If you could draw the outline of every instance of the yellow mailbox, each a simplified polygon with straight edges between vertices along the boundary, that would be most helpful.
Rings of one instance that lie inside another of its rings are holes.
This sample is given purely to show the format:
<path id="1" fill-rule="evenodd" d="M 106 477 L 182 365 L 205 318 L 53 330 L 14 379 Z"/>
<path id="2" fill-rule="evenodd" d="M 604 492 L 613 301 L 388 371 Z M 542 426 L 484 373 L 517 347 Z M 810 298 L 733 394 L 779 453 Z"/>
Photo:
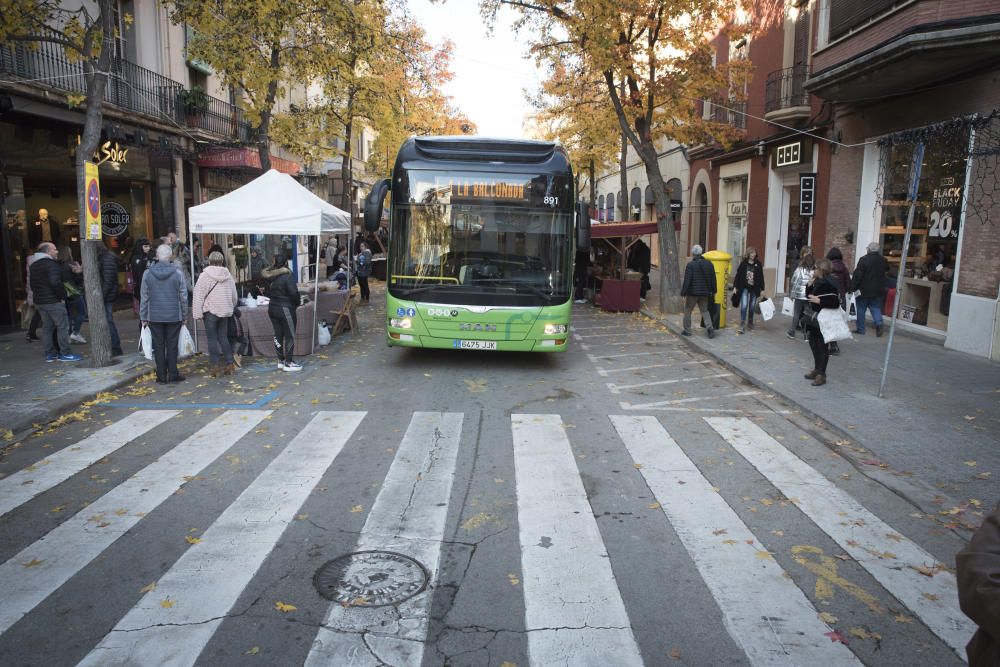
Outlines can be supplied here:
<path id="1" fill-rule="evenodd" d="M 718 313 L 718 328 L 723 328 L 727 325 L 725 321 L 726 317 L 727 306 L 725 297 L 730 264 L 732 257 L 730 254 L 719 250 L 714 250 L 704 253 L 703 257 L 708 260 L 713 264 L 715 270 L 717 287 L 714 299 L 715 307 Z"/>

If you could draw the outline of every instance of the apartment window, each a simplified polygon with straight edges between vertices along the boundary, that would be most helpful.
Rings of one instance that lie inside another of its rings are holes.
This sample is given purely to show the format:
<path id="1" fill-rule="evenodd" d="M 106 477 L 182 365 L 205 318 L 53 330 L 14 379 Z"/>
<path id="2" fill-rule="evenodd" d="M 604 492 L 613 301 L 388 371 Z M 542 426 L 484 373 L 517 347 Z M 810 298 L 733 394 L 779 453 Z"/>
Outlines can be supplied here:
<path id="1" fill-rule="evenodd" d="M 836 40 L 852 31 L 862 27 L 878 16 L 911 0 L 831 0 L 829 18 L 829 40 Z"/>

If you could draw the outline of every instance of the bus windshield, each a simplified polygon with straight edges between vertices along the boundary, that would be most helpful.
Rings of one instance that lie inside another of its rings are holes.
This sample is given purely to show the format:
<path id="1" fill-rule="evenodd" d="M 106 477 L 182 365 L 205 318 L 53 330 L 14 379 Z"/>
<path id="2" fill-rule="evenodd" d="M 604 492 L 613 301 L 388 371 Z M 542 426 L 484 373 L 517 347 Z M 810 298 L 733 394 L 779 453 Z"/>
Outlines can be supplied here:
<path id="1" fill-rule="evenodd" d="M 570 294 L 572 274 L 573 214 L 558 207 L 563 175 L 490 174 L 425 171 L 409 171 L 408 201 L 394 201 L 392 212 L 390 293 L 398 297 L 423 301 L 504 306 L 538 306 L 565 302 Z"/>

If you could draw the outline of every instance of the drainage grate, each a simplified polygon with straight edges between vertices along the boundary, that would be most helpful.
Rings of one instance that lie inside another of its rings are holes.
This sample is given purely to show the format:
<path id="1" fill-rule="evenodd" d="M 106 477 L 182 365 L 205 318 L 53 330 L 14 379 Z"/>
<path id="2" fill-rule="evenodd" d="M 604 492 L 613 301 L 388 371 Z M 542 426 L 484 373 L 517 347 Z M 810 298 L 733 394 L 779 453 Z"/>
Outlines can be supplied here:
<path id="1" fill-rule="evenodd" d="M 428 572 L 418 561 L 402 554 L 386 551 L 360 551 L 342 556 L 326 563 L 317 570 L 313 578 L 314 587 L 324 598 L 347 606 L 366 607 L 380 607 L 398 604 L 422 592 L 428 585 Z"/>

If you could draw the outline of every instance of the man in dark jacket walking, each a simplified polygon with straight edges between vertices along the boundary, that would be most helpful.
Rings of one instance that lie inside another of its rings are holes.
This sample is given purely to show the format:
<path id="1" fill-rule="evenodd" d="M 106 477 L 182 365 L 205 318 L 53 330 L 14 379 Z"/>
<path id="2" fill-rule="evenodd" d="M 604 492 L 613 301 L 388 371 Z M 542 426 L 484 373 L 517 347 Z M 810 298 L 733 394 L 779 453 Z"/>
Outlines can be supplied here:
<path id="1" fill-rule="evenodd" d="M 64 269 L 56 260 L 59 252 L 53 243 L 43 242 L 39 246 L 29 270 L 29 279 L 34 305 L 41 317 L 43 332 L 42 339 L 44 344 L 46 362 L 61 361 L 78 361 L 83 358 L 71 351 L 69 336 L 69 322 L 65 302 L 67 295 L 64 285 Z M 58 345 L 58 350 L 54 342 L 54 337 Z"/>
<path id="2" fill-rule="evenodd" d="M 179 374 L 177 366 L 179 335 L 187 315 L 188 298 L 186 280 L 176 265 L 171 262 L 172 252 L 168 244 L 157 246 L 156 261 L 147 267 L 140 289 L 140 319 L 143 326 L 148 326 L 152 334 L 157 383 L 180 382 L 186 379 Z"/>
<path id="3" fill-rule="evenodd" d="M 710 300 L 715 296 L 717 286 L 715 270 L 712 264 L 703 257 L 703 248 L 699 245 L 693 245 L 691 252 L 693 259 L 687 265 L 681 290 L 681 294 L 685 299 L 682 335 L 691 336 L 691 316 L 696 303 L 706 325 L 708 338 L 714 338 L 714 333 L 712 316 L 709 306 Z"/>
<path id="4" fill-rule="evenodd" d="M 105 313 L 111 338 L 112 355 L 119 356 L 123 354 L 119 334 L 113 316 L 113 306 L 119 292 L 118 277 L 118 264 L 115 255 L 105 247 L 102 247 L 99 257 L 99 265 Z"/>
<path id="5" fill-rule="evenodd" d="M 880 254 L 880 246 L 876 241 L 867 245 L 867 254 L 859 260 L 850 285 L 850 291 L 861 291 L 856 299 L 857 321 L 855 332 L 861 335 L 865 335 L 865 323 L 866 311 L 870 309 L 875 327 L 877 336 L 881 336 L 883 332 L 883 325 L 881 308 L 886 294 L 885 282 L 889 267 L 887 260 Z"/>

